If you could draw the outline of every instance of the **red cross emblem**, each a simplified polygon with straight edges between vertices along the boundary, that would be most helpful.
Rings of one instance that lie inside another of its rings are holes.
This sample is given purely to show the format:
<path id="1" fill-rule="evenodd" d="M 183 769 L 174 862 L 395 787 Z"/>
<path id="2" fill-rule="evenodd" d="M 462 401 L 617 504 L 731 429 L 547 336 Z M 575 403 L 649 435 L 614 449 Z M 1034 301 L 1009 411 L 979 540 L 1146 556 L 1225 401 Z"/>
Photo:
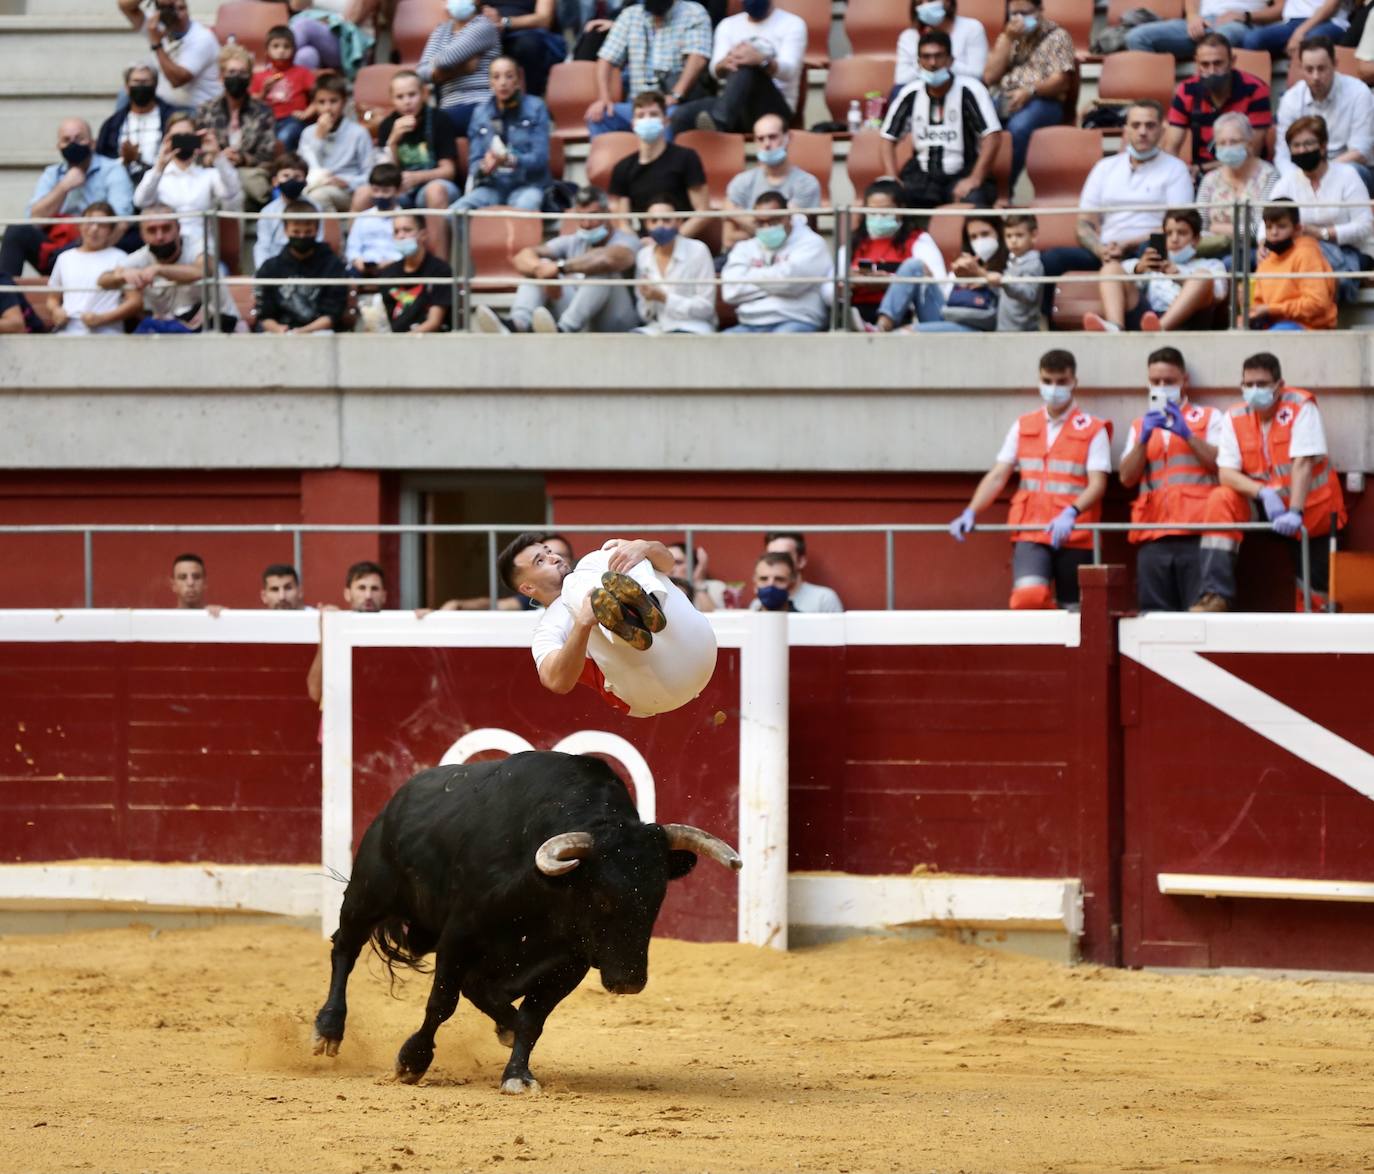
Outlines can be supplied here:
<path id="1" fill-rule="evenodd" d="M 1281 407 L 1276 415 L 1276 419 L 1279 424 L 1286 426 L 1293 420 L 1295 414 L 1291 406 L 1286 405 Z"/>
<path id="2" fill-rule="evenodd" d="M 1191 424 L 1199 422 L 1204 417 L 1204 408 L 1194 405 L 1189 408 L 1185 414 L 1186 420 Z"/>
<path id="3" fill-rule="evenodd" d="M 1087 413 L 1079 413 L 1072 421 L 1073 428 L 1080 431 L 1088 429 L 1091 425 L 1092 419 Z"/>

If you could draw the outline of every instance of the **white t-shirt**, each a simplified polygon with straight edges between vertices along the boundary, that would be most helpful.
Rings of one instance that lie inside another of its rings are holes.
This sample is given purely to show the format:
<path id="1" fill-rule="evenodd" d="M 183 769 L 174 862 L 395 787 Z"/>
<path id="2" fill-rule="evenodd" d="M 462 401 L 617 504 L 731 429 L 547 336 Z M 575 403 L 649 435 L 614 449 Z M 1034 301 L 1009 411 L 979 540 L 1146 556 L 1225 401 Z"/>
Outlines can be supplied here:
<path id="1" fill-rule="evenodd" d="M 1324 456 L 1327 452 L 1327 444 L 1319 411 L 1315 403 L 1308 402 L 1299 411 L 1292 427 L 1289 454 L 1291 458 Z M 1224 413 L 1222 430 L 1218 445 L 1218 468 L 1244 470 L 1238 441 L 1230 415 Z M 1266 444 L 1270 424 L 1261 423 L 1262 443 Z"/>
<path id="2" fill-rule="evenodd" d="M 116 309 L 123 297 L 121 289 L 105 290 L 94 289 L 100 276 L 124 264 L 128 257 L 123 251 L 112 247 L 92 252 L 85 251 L 78 247 L 66 250 L 57 256 L 49 283 L 51 290 L 62 289 L 62 305 L 70 319 L 61 333 L 73 335 L 98 334 L 123 334 L 123 322 L 110 323 L 90 331 L 80 320 L 83 313 L 106 313 Z M 90 292 L 83 292 L 82 287 L 89 287 Z"/>
<path id="3" fill-rule="evenodd" d="M 1087 470 L 1110 473 L 1112 469 L 1109 437 L 1106 428 L 1102 428 L 1090 443 L 1087 461 Z M 996 463 L 1018 466 L 1020 424 L 1019 419 L 1012 424 L 996 457 Z M 1050 417 L 1048 411 L 1044 409 L 1048 424 L 1047 431 L 1047 447 L 1052 447 L 1066 422 L 1078 413 L 1077 405 L 1071 403 L 1067 409 L 1057 417 Z"/>
<path id="4" fill-rule="evenodd" d="M 218 65 L 219 43 L 211 30 L 197 21 L 192 20 L 187 31 L 180 39 L 163 38 L 163 48 L 177 65 L 190 71 L 192 78 L 184 87 L 175 87 L 171 85 L 165 72 L 159 66 L 159 79 L 156 91 L 158 97 L 177 108 L 194 108 L 221 95 L 223 91 Z"/>
<path id="5" fill-rule="evenodd" d="M 1212 413 L 1206 429 L 1205 442 L 1219 448 L 1223 431 L 1222 421 L 1227 418 L 1223 410 L 1217 410 Z M 1131 453 L 1138 444 L 1138 429 L 1133 421 L 1128 431 L 1125 447 L 1123 451 L 1123 458 Z M 1201 410 L 1194 406 L 1185 403 L 1182 407 L 1185 420 L 1191 427 L 1195 427 L 1195 418 L 1189 418 Z M 1160 429 L 1166 454 L 1177 438 L 1170 432 Z"/>
<path id="6" fill-rule="evenodd" d="M 954 73 L 982 80 L 989 51 L 989 46 L 986 31 L 980 20 L 956 14 L 951 34 L 951 43 Z M 919 75 L 919 66 L 917 58 L 919 36 L 915 28 L 908 28 L 899 35 L 896 45 L 897 62 L 894 77 L 895 86 L 904 86 L 916 80 Z"/>
<path id="7" fill-rule="evenodd" d="M 1179 159 L 1162 151 L 1152 159 L 1132 167 L 1128 152 L 1124 148 L 1115 155 L 1101 160 L 1093 166 L 1080 197 L 1082 207 L 1102 209 L 1101 241 L 1106 244 L 1143 240 L 1161 228 L 1162 211 L 1112 211 L 1112 207 L 1148 205 L 1175 207 L 1194 203 L 1193 183 L 1187 166 Z"/>
<path id="8" fill-rule="evenodd" d="M 797 110 L 807 39 L 807 26 L 801 17 L 775 5 L 763 21 L 753 23 L 744 12 L 727 17 L 719 23 L 714 34 L 710 65 L 711 71 L 738 43 L 756 41 L 767 45 L 777 65 L 772 81 L 793 111 Z"/>

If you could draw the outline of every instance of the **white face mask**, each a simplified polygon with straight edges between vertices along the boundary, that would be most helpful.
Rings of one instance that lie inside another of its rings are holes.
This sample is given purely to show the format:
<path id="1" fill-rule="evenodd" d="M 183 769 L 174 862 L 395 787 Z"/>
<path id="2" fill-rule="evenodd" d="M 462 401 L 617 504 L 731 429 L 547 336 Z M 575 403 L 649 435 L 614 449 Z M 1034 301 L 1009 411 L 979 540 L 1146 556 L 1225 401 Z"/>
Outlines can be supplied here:
<path id="1" fill-rule="evenodd" d="M 970 243 L 973 252 L 981 262 L 986 263 L 995 255 L 999 248 L 996 236 L 986 236 L 972 239 Z"/>
<path id="2" fill-rule="evenodd" d="M 1073 387 L 1068 385 L 1048 384 L 1041 384 L 1039 388 L 1042 399 L 1049 408 L 1061 408 L 1069 403 L 1073 395 Z"/>

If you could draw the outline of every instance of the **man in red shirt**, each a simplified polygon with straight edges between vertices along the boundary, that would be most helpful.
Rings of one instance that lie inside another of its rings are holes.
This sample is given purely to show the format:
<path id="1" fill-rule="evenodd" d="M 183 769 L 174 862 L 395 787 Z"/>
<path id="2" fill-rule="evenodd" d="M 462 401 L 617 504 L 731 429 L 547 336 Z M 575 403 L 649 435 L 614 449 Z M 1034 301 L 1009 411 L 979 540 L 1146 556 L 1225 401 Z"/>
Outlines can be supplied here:
<path id="1" fill-rule="evenodd" d="M 272 27 L 268 34 L 266 48 L 269 64 L 258 70 L 253 77 L 250 93 L 268 103 L 275 117 L 277 137 L 287 152 L 295 152 L 305 125 L 310 105 L 309 94 L 315 79 L 314 71 L 294 63 L 296 48 L 295 36 L 288 25 Z"/>
<path id="2" fill-rule="evenodd" d="M 1183 160 L 1197 170 L 1206 171 L 1218 166 L 1212 144 L 1214 122 L 1224 113 L 1237 112 L 1246 117 L 1264 145 L 1259 153 L 1268 156 L 1270 152 L 1267 136 L 1274 123 L 1270 88 L 1259 78 L 1234 68 L 1232 47 L 1223 35 L 1213 32 L 1205 35 L 1198 42 L 1195 57 L 1198 75 L 1179 84 L 1170 106 L 1163 143 L 1166 152 L 1180 157 L 1187 132 L 1192 134 L 1192 158 Z"/>

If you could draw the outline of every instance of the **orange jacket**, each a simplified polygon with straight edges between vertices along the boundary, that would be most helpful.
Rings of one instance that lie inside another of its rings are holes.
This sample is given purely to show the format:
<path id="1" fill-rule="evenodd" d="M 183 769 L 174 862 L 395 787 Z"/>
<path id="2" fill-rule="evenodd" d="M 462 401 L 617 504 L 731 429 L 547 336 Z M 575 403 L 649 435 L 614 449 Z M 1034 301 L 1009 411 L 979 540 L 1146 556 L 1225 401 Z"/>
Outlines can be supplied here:
<path id="1" fill-rule="evenodd" d="M 1212 488 L 1219 484 L 1216 475 L 1207 471 L 1186 442 L 1173 434 L 1166 452 L 1165 440 L 1166 430 L 1157 428 L 1153 431 L 1145 448 L 1145 464 L 1136 498 L 1132 505 L 1132 520 L 1141 524 L 1166 521 L 1196 523 L 1204 521 L 1206 503 Z M 1182 408 L 1185 421 L 1194 433 L 1204 438 L 1216 409 L 1190 404 Z M 1175 530 L 1130 531 L 1129 541 L 1136 544 L 1176 535 L 1198 537 L 1198 532 Z M 1133 423 L 1138 437 L 1141 429 L 1141 418 Z"/>
<path id="2" fill-rule="evenodd" d="M 1282 256 L 1269 252 L 1256 268 L 1257 279 L 1251 282 L 1251 308 L 1262 305 L 1268 308 L 1272 319 L 1292 321 L 1312 330 L 1334 329 L 1337 323 L 1336 289 L 1334 278 L 1265 278 L 1265 274 L 1332 272 L 1316 239 L 1304 235 L 1296 237 L 1292 248 Z"/>
<path id="3" fill-rule="evenodd" d="M 1012 533 L 1011 540 L 1049 544 L 1052 539 L 1044 528 L 1067 506 L 1072 504 L 1088 485 L 1087 459 L 1092 439 L 1105 428 L 1110 438 L 1111 424 L 1072 406 L 1052 446 L 1047 445 L 1048 420 L 1042 408 L 1019 418 L 1018 461 L 1020 484 L 1012 499 L 1008 524 L 1032 526 L 1030 531 Z M 1092 534 L 1074 529 L 1064 547 L 1089 550 L 1092 546 Z M 1101 500 L 1080 515 L 1078 521 L 1089 523 L 1101 520 Z"/>

